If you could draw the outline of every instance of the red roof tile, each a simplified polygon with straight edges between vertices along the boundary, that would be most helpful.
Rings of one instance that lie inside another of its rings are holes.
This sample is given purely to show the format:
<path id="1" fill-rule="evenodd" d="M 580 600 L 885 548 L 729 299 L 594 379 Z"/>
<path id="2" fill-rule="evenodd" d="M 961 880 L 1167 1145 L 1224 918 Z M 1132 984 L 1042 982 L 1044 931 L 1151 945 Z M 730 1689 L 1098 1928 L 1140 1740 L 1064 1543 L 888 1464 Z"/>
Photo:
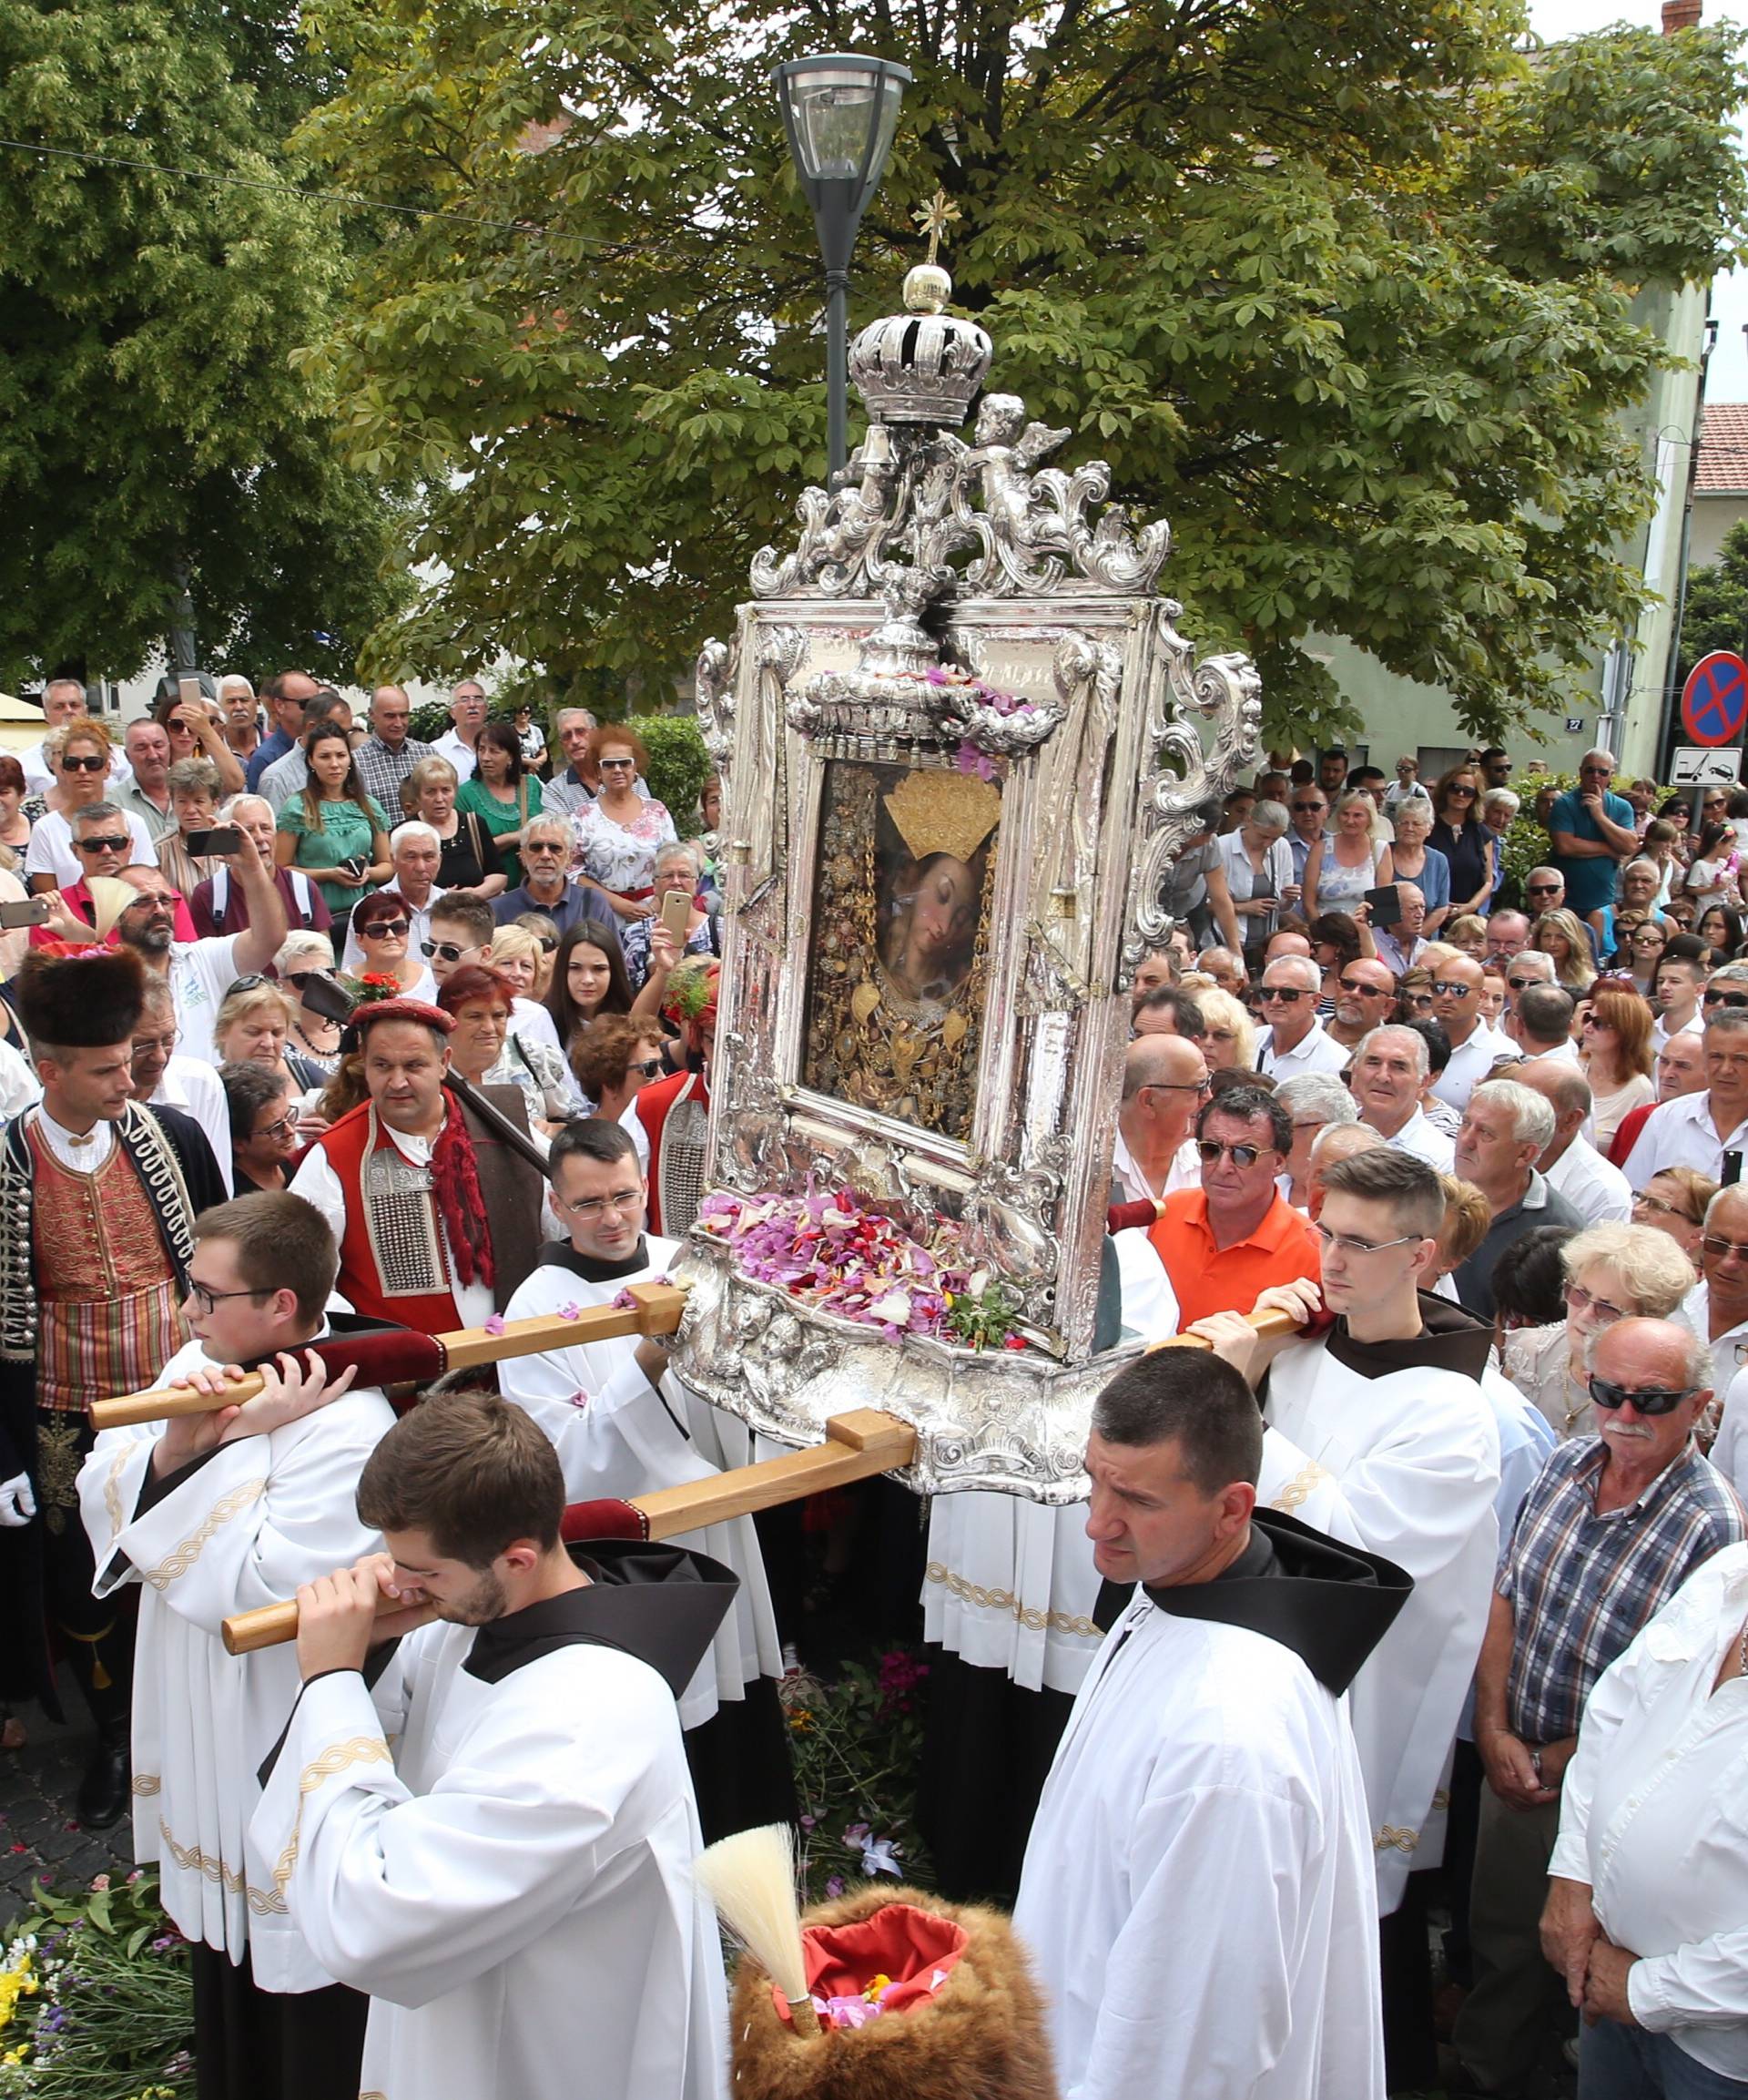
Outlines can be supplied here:
<path id="1" fill-rule="evenodd" d="M 1704 409 L 1696 483 L 1696 494 L 1748 492 L 1748 403 L 1709 403 Z"/>

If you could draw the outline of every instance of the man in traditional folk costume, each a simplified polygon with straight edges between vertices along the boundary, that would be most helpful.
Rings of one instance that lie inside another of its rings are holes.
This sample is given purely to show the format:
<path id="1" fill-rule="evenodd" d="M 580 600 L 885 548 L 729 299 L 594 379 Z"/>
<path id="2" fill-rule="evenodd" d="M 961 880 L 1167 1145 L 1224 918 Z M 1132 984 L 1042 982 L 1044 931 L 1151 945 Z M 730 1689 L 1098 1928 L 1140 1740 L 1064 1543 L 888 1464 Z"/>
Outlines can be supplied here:
<path id="1" fill-rule="evenodd" d="M 677 1240 L 694 1223 L 704 1192 L 704 1162 L 709 1106 L 708 1069 L 714 1049 L 721 963 L 715 957 L 684 956 L 669 974 L 663 999 L 663 1016 L 679 1027 L 686 1059 L 686 1070 L 639 1089 L 631 1108 L 646 1138 L 649 1172 L 648 1219 L 652 1229 Z"/>
<path id="2" fill-rule="evenodd" d="M 1354 1685 L 1351 1706 L 1371 1812 L 1380 1915 L 1386 1920 L 1385 1992 L 1392 2084 L 1429 2082 L 1430 1983 L 1418 1892 L 1410 1902 L 1410 1869 L 1437 1867 L 1443 1850 L 1443 1814 L 1434 1814 L 1486 1626 L 1498 1555 L 1500 1438 L 1492 1403 L 1481 1387 L 1491 1330 L 1422 1287 L 1435 1274 L 1445 1202 L 1435 1170 L 1407 1153 L 1382 1148 L 1330 1166 L 1317 1231 L 1323 1245 L 1323 1286 L 1292 1282 L 1265 1292 L 1256 1308 L 1287 1307 L 1304 1324 L 1326 1305 L 1336 1325 L 1316 1336 L 1265 1340 L 1235 1315 L 1214 1316 L 1196 1328 L 1248 1376 L 1263 1400 L 1265 1420 L 1287 1441 L 1265 1459 L 1259 1493 L 1282 1498 L 1284 1467 L 1297 1464 L 1307 1484 L 1332 1474 L 1341 1506 L 1326 1528 L 1403 1565 L 1415 1582 L 1415 1595 Z M 1407 2052 L 1423 2052 L 1411 2076 Z"/>
<path id="3" fill-rule="evenodd" d="M 328 1382 L 313 1360 L 290 1354 L 329 1332 L 324 1309 L 339 1263 L 332 1233 L 312 1207 L 289 1193 L 262 1191 L 207 1210 L 196 1223 L 187 1315 L 195 1338 L 166 1365 L 159 1381 L 222 1392 L 230 1369 L 260 1370 L 266 1388 L 239 1407 L 103 1432 L 79 1473 L 83 1515 L 97 1555 L 100 1596 L 137 1585 L 140 1601 L 133 1720 L 136 1860 L 157 1865 L 165 1907 L 191 1946 L 199 2100 L 355 2100 L 367 2002 L 324 1972 L 295 1930 L 270 1865 L 246 1855 L 248 1822 L 259 1799 L 259 1769 L 276 1743 L 300 1684 L 294 1651 L 287 1646 L 232 1657 L 221 1644 L 225 1617 L 270 1603 L 381 1543 L 357 1515 L 353 1491 L 363 1463 L 394 1417 L 381 1392 L 352 1388 L 350 1371 Z"/>
<path id="4" fill-rule="evenodd" d="M 523 1410 L 493 1395 L 432 1395 L 394 1425 L 369 1459 L 357 1492 L 360 1519 L 382 1532 L 390 1551 L 300 1590 L 299 1663 L 304 1684 L 250 1830 L 256 1850 L 273 1860 L 294 1921 L 324 1967 L 371 1996 L 361 2086 L 398 2100 L 723 2100 L 726 2056 L 724 1972 L 714 1916 L 692 1878 L 700 1833 L 675 1703 L 705 1651 L 735 1585 L 727 1569 L 665 1544 L 561 1545 L 564 1487 L 554 1447 Z M 371 1687 L 362 1673 L 373 1644 L 404 1636 Z M 377 1618 L 385 1594 L 400 1607 Z"/>
<path id="5" fill-rule="evenodd" d="M 132 953 L 37 948 L 28 955 L 16 978 L 16 1002 L 44 1088 L 42 1102 L 7 1125 L 0 1155 L 0 1600 L 8 1636 L 0 1645 L 0 1697 L 34 1695 L 58 1718 L 48 1627 L 62 1638 L 99 1735 L 76 1799 L 78 1818 L 93 1830 L 111 1826 L 127 1808 L 128 1708 L 134 1617 L 131 1604 L 94 1598 L 92 1552 L 78 1514 L 77 1473 L 95 1437 L 87 1412 L 92 1400 L 149 1386 L 186 1338 L 181 1314 L 195 1212 L 224 1196 L 208 1146 L 195 1123 L 172 1109 L 148 1109 L 131 1100 L 131 1040 L 143 1007 L 143 967 Z"/>
<path id="6" fill-rule="evenodd" d="M 1389 1629 L 1411 1585 L 1400 1569 L 1255 1506 L 1263 1437 L 1254 1397 L 1236 1371 L 1206 1355 L 1164 1351 L 1127 1365 L 1096 1402 L 1085 1463 L 1093 1483 L 1086 1522 L 1103 1576 L 1141 1585 L 1096 1657 L 1056 1756 L 1030 1838 L 1014 1926 L 1038 1962 L 1063 2100 L 1383 2100 L 1385 2086 L 1373 1871 L 1364 1777 L 1342 1696 Z"/>
<path id="7" fill-rule="evenodd" d="M 340 1246 L 339 1290 L 358 1314 L 434 1334 L 478 1325 L 503 1307 L 532 1268 L 539 1247 L 544 1182 L 534 1167 L 446 1087 L 452 1017 L 422 1001 L 397 998 L 362 1006 L 352 1016 L 370 1099 L 335 1123 L 300 1163 L 290 1188 L 325 1216 Z M 493 1096 L 507 1115 L 526 1116 L 513 1087 Z"/>
<path id="8" fill-rule="evenodd" d="M 555 1444 L 569 1502 L 619 1497 L 703 1480 L 752 1459 L 748 1432 L 690 1392 L 667 1367 L 667 1339 L 625 1337 L 504 1360 L 498 1369 L 501 1390 L 525 1408 Z M 745 1515 L 676 1541 L 730 1566 L 741 1580 L 739 1592 L 696 1675 L 680 1697 L 680 1711 L 706 1840 L 795 1815 L 787 1734 L 777 1695 L 782 1660 L 754 1520 Z M 675 1242 L 644 1232 L 646 1188 L 630 1133 L 620 1123 L 592 1119 L 572 1123 L 554 1139 L 549 1162 L 554 1206 L 570 1238 L 545 1244 L 534 1273 L 518 1288 L 506 1310 L 513 1320 L 611 1303 L 628 1286 L 663 1277 L 678 1250 Z"/>

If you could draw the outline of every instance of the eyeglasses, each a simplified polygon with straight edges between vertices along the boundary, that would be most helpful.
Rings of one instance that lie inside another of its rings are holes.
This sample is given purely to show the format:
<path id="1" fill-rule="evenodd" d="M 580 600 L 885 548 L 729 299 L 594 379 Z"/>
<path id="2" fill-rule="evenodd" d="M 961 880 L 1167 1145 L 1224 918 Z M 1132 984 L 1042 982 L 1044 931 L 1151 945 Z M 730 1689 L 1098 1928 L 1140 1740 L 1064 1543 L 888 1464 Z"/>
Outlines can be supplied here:
<path id="1" fill-rule="evenodd" d="M 1399 1245 L 1418 1242 L 1427 1235 L 1406 1235 L 1382 1242 L 1371 1242 L 1348 1234 L 1335 1231 L 1319 1223 L 1313 1224 L 1313 1229 L 1325 1250 L 1336 1250 L 1349 1256 L 1364 1256 Z"/>
<path id="2" fill-rule="evenodd" d="M 1430 988 L 1434 995 L 1458 997 L 1469 995 L 1479 991 L 1480 987 L 1471 987 L 1456 981 L 1434 981 Z"/>
<path id="3" fill-rule="evenodd" d="M 1569 1282 L 1563 1287 L 1562 1297 L 1568 1306 L 1581 1312 L 1589 1310 L 1608 1324 L 1630 1316 L 1627 1310 L 1598 1297 L 1575 1282 Z"/>
<path id="4" fill-rule="evenodd" d="M 1338 979 L 1339 988 L 1362 996 L 1390 996 L 1394 987 L 1379 987 L 1368 984 L 1361 981 L 1351 980 L 1344 976 Z"/>
<path id="5" fill-rule="evenodd" d="M 1204 1164 L 1214 1165 L 1225 1156 L 1229 1156 L 1237 1168 L 1247 1169 L 1254 1167 L 1265 1152 L 1278 1149 L 1271 1145 L 1263 1147 L 1248 1144 L 1228 1144 L 1207 1138 L 1195 1140 L 1198 1156 Z"/>
<path id="6" fill-rule="evenodd" d="M 663 1068 L 662 1059 L 658 1056 L 654 1058 L 632 1063 L 627 1068 L 629 1072 L 635 1072 L 646 1079 L 652 1079 L 660 1074 Z"/>
<path id="7" fill-rule="evenodd" d="M 567 850 L 562 842 L 548 839 L 525 839 L 522 849 L 524 853 L 535 854 L 545 853 L 560 854 Z"/>
<path id="8" fill-rule="evenodd" d="M 188 1293 L 204 1315 L 210 1316 L 219 1302 L 240 1298 L 259 1299 L 269 1294 L 269 1288 L 246 1289 L 233 1291 L 216 1292 L 190 1279 Z"/>
<path id="9" fill-rule="evenodd" d="M 126 850 L 131 841 L 126 833 L 119 835 L 110 834 L 86 835 L 73 841 L 76 851 L 94 852 L 103 851 L 118 851 Z"/>
<path id="10" fill-rule="evenodd" d="M 561 1198 L 555 1200 L 575 1218 L 591 1221 L 602 1218 L 610 1210 L 620 1216 L 629 1216 L 640 1209 L 645 1202 L 645 1192 L 640 1188 L 572 1203 Z"/>
<path id="11" fill-rule="evenodd" d="M 298 1118 L 295 1111 L 289 1111 L 272 1123 L 261 1126 L 253 1134 L 258 1137 L 268 1137 L 278 1138 L 290 1135 L 296 1129 Z"/>
<path id="12" fill-rule="evenodd" d="M 1702 1238 L 1701 1243 L 1702 1249 L 1715 1260 L 1720 1262 L 1733 1256 L 1742 1260 L 1748 1260 L 1748 1245 L 1707 1234 Z"/>
<path id="13" fill-rule="evenodd" d="M 1702 1004 L 1708 1008 L 1720 1006 L 1732 1010 L 1738 1010 L 1748 1006 L 1748 992 L 1738 993 L 1707 988 L 1702 996 Z"/>
<path id="14" fill-rule="evenodd" d="M 1588 1381 L 1589 1395 L 1597 1406 L 1612 1411 L 1630 1402 L 1639 1414 L 1650 1417 L 1666 1415 L 1702 1389 L 1645 1389 L 1636 1391 L 1593 1375 Z"/>
<path id="15" fill-rule="evenodd" d="M 422 953 L 428 959 L 442 959 L 449 963 L 456 963 L 469 951 L 455 943 L 426 940 L 420 943 Z"/>
<path id="16" fill-rule="evenodd" d="M 1306 997 L 1316 997 L 1315 994 L 1302 988 L 1276 986 L 1269 987 L 1265 985 L 1258 987 L 1256 996 L 1264 1002 L 1275 1001 L 1295 1004 Z"/>
<path id="17" fill-rule="evenodd" d="M 1200 1083 L 1145 1083 L 1137 1091 L 1142 1094 L 1150 1091 L 1186 1091 L 1197 1096 L 1206 1095 L 1212 1091 L 1211 1081 L 1205 1077 Z"/>
<path id="18" fill-rule="evenodd" d="M 65 771 L 86 771 L 100 773 L 106 770 L 110 761 L 104 754 L 91 754 L 84 757 L 64 753 L 60 760 L 61 769 Z"/>
<path id="19" fill-rule="evenodd" d="M 1692 1226 L 1702 1222 L 1680 1206 L 1646 1192 L 1640 1192 L 1634 1198 L 1634 1208 L 1650 1210 L 1664 1216 L 1679 1218 Z"/>

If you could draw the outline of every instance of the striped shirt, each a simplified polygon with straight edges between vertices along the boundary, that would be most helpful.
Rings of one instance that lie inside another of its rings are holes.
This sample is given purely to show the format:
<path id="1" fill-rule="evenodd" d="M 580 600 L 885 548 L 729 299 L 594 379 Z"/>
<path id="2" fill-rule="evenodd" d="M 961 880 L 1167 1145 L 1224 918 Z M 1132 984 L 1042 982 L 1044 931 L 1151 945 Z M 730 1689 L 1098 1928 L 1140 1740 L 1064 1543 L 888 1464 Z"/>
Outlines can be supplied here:
<path id="1" fill-rule="evenodd" d="M 1701 1456 L 1692 1441 L 1634 1503 L 1600 1515 L 1595 1509 L 1596 1492 L 1608 1453 L 1601 1438 L 1581 1438 L 1561 1444 L 1550 1454 L 1524 1504 L 1495 1588 L 1514 1608 L 1514 1641 L 1507 1693 L 1507 1726 L 1527 1744 L 1542 1744 L 1575 1736 L 1586 1697 L 1596 1681 L 1700 1564 L 1744 1536 L 1743 1511 L 1728 1482 Z"/>

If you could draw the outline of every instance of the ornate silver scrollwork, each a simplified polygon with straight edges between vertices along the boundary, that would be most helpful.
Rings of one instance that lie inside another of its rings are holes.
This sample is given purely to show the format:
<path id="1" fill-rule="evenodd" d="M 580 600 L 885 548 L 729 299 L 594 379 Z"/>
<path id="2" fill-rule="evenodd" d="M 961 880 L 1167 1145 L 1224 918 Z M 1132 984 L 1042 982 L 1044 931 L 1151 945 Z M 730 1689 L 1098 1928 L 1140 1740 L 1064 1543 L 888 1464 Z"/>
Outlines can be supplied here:
<path id="1" fill-rule="evenodd" d="M 727 791 L 732 759 L 736 713 L 735 681 L 737 668 L 733 645 L 709 638 L 700 648 L 694 671 L 697 717 L 708 759 Z"/>

